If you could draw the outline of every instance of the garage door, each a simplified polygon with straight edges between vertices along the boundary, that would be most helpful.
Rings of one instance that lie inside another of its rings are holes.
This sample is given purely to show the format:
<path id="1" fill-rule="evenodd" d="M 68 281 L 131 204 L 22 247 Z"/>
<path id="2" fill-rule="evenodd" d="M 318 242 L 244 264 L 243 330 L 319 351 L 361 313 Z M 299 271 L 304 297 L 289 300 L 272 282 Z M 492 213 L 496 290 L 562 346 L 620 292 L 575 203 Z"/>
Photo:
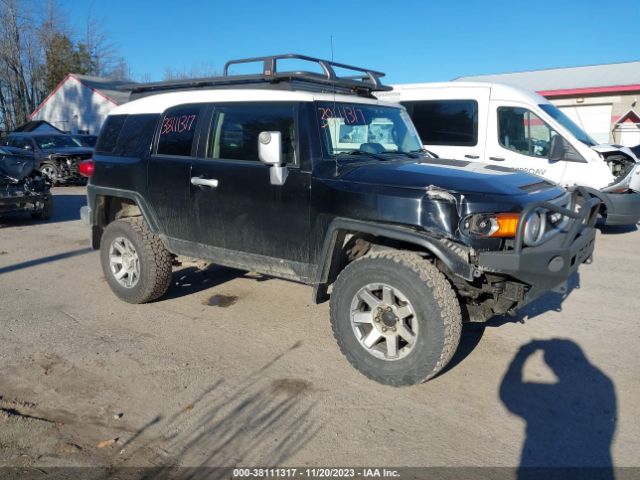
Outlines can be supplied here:
<path id="1" fill-rule="evenodd" d="M 610 139 L 611 123 L 611 118 L 612 104 L 607 105 L 589 105 L 569 107 L 559 107 L 562 111 L 591 136 L 595 140 L 599 143 L 609 143 Z"/>

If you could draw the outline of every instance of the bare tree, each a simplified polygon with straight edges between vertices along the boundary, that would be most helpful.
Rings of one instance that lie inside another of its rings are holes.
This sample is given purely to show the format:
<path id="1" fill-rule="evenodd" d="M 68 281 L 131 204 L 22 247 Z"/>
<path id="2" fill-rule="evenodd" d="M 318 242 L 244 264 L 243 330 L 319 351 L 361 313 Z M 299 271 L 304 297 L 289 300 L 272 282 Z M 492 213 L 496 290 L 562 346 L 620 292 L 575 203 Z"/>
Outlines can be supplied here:
<path id="1" fill-rule="evenodd" d="M 87 19 L 85 37 L 83 43 L 88 50 L 91 57 L 92 68 L 90 74 L 97 76 L 109 77 L 119 79 L 125 79 L 129 78 L 130 74 L 129 68 L 125 59 L 118 54 L 118 49 L 111 40 L 110 35 L 100 26 L 104 23 L 95 18 L 90 9 Z"/>
<path id="2" fill-rule="evenodd" d="M 17 0 L 1 0 L 0 5 L 0 91 L 0 105 L 2 117 L 2 126 L 7 130 L 13 129 L 16 125 L 25 121 L 28 115 L 35 107 L 39 92 L 38 80 L 37 76 L 40 64 L 37 55 L 37 33 L 34 29 L 32 19 L 19 5 Z"/>
<path id="3" fill-rule="evenodd" d="M 69 73 L 81 73 L 99 76 L 113 76 L 117 78 L 127 78 L 130 74 L 125 58 L 121 57 L 98 22 L 90 16 L 84 38 L 79 39 L 68 25 L 66 13 L 55 0 L 0 0 L 0 129 L 11 130 L 26 121 L 29 115 L 51 90 Z"/>

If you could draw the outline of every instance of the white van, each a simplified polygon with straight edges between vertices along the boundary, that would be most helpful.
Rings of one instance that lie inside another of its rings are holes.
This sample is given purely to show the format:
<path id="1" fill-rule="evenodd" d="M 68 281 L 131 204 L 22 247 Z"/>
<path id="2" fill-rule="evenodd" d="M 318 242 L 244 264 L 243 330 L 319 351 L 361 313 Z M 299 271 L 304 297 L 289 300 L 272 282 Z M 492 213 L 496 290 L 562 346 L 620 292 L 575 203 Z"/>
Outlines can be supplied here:
<path id="1" fill-rule="evenodd" d="M 527 171 L 565 186 L 581 185 L 603 202 L 602 215 L 607 224 L 634 224 L 640 221 L 640 163 L 634 154 L 626 147 L 604 144 L 599 145 L 567 116 L 545 98 L 533 92 L 505 84 L 477 82 L 446 82 L 396 85 L 392 92 L 380 92 L 376 95 L 384 100 L 398 102 L 405 106 L 419 132 L 425 148 L 443 158 L 479 161 Z"/>

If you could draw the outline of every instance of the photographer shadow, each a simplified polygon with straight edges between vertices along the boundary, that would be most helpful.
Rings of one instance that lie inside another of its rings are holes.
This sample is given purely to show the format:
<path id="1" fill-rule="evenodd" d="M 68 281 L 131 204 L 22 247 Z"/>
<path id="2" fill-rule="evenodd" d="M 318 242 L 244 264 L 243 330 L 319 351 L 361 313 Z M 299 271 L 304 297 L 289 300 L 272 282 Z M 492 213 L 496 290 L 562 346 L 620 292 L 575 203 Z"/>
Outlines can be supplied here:
<path id="1" fill-rule="evenodd" d="M 616 397 L 614 384 L 605 374 L 591 363 L 577 344 L 567 338 L 533 341 L 521 347 L 510 364 L 500 386 L 499 397 L 508 410 L 526 421 L 526 437 L 522 449 L 518 475 L 519 480 L 538 478 L 575 478 L 614 479 L 611 446 L 616 426 Z M 524 380 L 524 363 L 537 351 L 542 351 L 544 360 L 557 379 L 553 384 Z"/>

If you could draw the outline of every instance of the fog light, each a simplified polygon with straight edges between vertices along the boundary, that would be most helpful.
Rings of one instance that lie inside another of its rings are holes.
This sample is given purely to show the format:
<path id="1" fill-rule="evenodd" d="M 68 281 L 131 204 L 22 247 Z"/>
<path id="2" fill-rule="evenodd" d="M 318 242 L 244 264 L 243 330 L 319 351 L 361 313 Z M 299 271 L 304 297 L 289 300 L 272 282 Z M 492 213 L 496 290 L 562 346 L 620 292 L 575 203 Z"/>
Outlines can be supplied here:
<path id="1" fill-rule="evenodd" d="M 560 256 L 554 256 L 549 262 L 548 267 L 550 271 L 556 273 L 563 269 L 565 263 L 563 258 Z"/>

